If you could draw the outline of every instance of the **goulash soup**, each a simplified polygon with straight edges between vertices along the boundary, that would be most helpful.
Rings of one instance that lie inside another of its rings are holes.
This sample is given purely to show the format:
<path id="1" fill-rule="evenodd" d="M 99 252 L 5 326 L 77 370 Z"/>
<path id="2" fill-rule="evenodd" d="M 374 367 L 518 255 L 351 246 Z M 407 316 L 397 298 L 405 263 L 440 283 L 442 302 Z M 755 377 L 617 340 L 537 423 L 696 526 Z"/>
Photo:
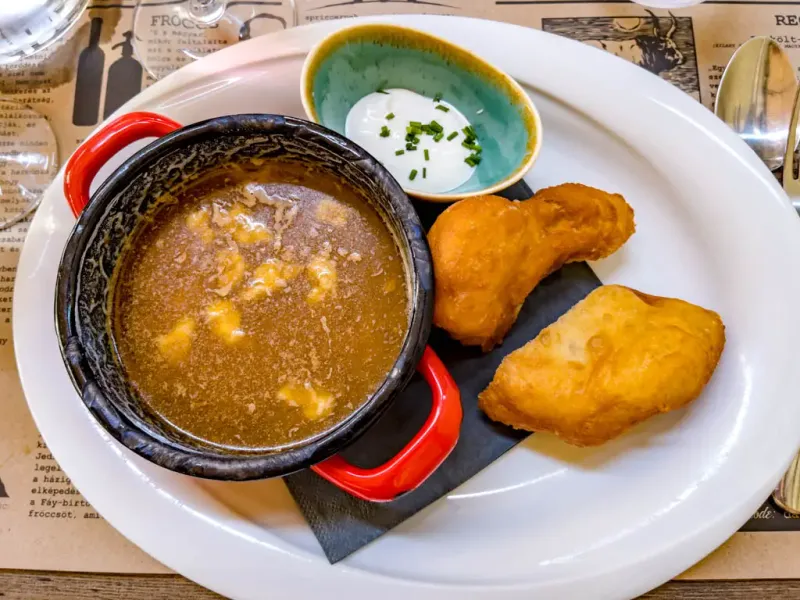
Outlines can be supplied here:
<path id="1" fill-rule="evenodd" d="M 408 326 L 409 301 L 404 263 L 391 233 L 373 208 L 330 175 L 289 163 L 268 163 L 249 170 L 231 164 L 163 199 L 154 217 L 134 235 L 115 274 L 112 325 L 117 354 L 134 388 L 156 413 L 187 434 L 221 446 L 245 448 L 279 447 L 309 438 L 334 426 L 363 404 L 383 381 L 399 354 Z"/>

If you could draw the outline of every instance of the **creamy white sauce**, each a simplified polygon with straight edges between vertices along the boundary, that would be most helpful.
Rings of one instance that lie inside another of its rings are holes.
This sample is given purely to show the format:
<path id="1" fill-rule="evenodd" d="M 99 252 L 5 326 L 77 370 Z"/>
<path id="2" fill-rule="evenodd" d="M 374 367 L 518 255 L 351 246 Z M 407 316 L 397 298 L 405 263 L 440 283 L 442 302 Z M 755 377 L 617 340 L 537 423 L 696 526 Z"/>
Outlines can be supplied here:
<path id="1" fill-rule="evenodd" d="M 463 161 L 472 153 L 461 145 L 465 138 L 462 129 L 470 124 L 467 118 L 444 99 L 438 102 L 430 98 L 405 89 L 389 89 L 384 93 L 375 92 L 363 97 L 351 108 L 346 120 L 345 135 L 377 158 L 392 174 L 404 188 L 422 192 L 439 193 L 455 189 L 470 178 L 475 168 Z M 444 138 L 435 143 L 432 135 L 420 134 L 416 150 L 410 151 L 406 149 L 406 128 L 411 120 L 428 124 L 434 120 L 443 127 Z M 392 132 L 386 137 L 381 137 L 381 130 L 385 126 Z M 455 131 L 459 135 L 449 142 L 446 137 Z M 446 112 L 435 108 L 438 103 L 450 110 Z M 417 176 L 410 181 L 410 174 L 413 169 L 417 170 Z M 424 152 L 427 148 L 430 160 L 425 160 Z M 404 155 L 395 155 L 397 150 L 404 150 Z M 394 118 L 387 120 L 387 114 L 394 114 Z M 425 178 L 422 169 L 427 169 Z"/>

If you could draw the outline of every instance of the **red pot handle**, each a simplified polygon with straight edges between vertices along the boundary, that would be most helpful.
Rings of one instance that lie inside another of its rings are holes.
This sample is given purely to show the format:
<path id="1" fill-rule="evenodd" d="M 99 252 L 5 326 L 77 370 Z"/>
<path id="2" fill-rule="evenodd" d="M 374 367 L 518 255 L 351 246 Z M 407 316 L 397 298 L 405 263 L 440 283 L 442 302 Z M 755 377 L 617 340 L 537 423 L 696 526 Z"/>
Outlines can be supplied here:
<path id="1" fill-rule="evenodd" d="M 351 494 L 364 500 L 376 502 L 390 501 L 402 494 L 418 487 L 436 470 L 452 451 L 458 440 L 462 415 L 459 389 L 441 361 L 430 347 L 426 347 L 417 368 L 432 389 L 433 395 L 432 409 L 424 426 L 397 455 L 382 465 L 372 469 L 364 469 L 351 465 L 338 455 L 311 467 L 317 474 Z"/>
<path id="2" fill-rule="evenodd" d="M 65 168 L 64 183 L 64 192 L 68 203 L 73 213 L 77 217 L 90 200 L 89 192 L 92 181 L 102 166 L 119 151 L 135 141 L 150 137 L 160 137 L 181 128 L 180 124 L 166 117 L 154 113 L 144 112 L 132 112 L 122 116 L 109 123 L 81 144 L 69 160 Z"/>

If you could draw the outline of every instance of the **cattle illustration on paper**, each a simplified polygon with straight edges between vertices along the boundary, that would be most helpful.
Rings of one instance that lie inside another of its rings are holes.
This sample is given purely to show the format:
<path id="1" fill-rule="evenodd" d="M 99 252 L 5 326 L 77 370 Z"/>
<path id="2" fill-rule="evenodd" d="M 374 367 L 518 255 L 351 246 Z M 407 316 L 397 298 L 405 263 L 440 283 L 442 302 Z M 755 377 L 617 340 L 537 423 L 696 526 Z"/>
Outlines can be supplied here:
<path id="1" fill-rule="evenodd" d="M 546 31 L 569 37 L 606 51 L 640 66 L 672 83 L 687 93 L 699 100 L 699 81 L 691 17 L 677 17 L 670 12 L 665 16 L 658 16 L 648 9 L 646 16 L 542 18 L 542 28 Z"/>

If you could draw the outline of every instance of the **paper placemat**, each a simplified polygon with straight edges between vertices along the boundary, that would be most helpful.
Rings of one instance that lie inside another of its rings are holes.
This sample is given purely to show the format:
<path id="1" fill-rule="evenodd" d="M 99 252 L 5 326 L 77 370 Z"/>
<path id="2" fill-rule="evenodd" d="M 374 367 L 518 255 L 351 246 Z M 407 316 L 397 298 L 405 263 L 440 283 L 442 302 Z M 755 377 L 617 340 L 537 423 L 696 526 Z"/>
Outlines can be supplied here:
<path id="1" fill-rule="evenodd" d="M 710 108 L 725 64 L 740 43 L 755 35 L 770 35 L 786 49 L 796 65 L 800 65 L 800 21 L 791 2 L 712 0 L 687 9 L 651 12 L 636 4 L 606 0 L 351 0 L 262 0 L 264 18 L 253 24 L 251 36 L 307 23 L 353 16 L 405 13 L 446 14 L 486 18 L 537 28 L 602 47 L 663 77 Z M 25 403 L 15 367 L 11 326 L 13 286 L 19 254 L 27 229 L 26 221 L 0 234 L 0 568 L 161 574 L 169 571 L 142 552 L 110 527 L 78 493 L 53 459 L 38 433 Z M 48 118 L 56 134 L 63 161 L 105 116 L 152 82 L 126 50 L 126 33 L 131 31 L 134 0 L 105 0 L 92 3 L 79 24 L 64 40 L 27 63 L 0 70 L 0 95 L 28 104 Z M 800 563 L 794 558 L 800 550 L 800 521 L 766 502 L 748 523 L 722 548 L 684 574 L 681 578 L 800 578 Z M 76 72 L 80 54 L 90 48 L 95 55 L 102 53 L 100 85 L 76 85 Z M 124 78 L 108 79 L 113 71 L 126 73 Z M 154 19 L 151 34 L 159 36 L 158 21 Z M 97 46 L 92 42 L 92 28 L 99 37 Z"/>

